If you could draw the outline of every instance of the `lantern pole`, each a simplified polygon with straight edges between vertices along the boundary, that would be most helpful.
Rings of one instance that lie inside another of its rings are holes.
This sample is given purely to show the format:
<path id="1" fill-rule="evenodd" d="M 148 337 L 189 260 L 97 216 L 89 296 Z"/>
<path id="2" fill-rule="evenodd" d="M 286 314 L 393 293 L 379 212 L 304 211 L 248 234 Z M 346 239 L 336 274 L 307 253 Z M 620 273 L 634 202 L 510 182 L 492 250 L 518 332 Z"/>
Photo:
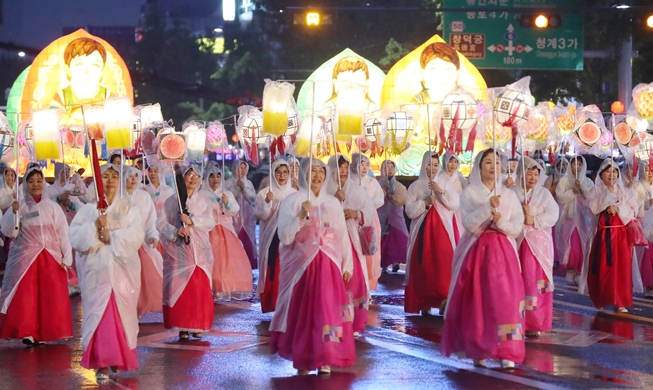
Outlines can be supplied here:
<path id="1" fill-rule="evenodd" d="M 307 192 L 307 201 L 310 201 L 310 197 L 311 189 L 310 189 L 312 178 L 312 167 L 313 155 L 312 151 L 313 133 L 314 118 L 315 112 L 315 108 L 316 82 L 312 80 L 313 84 L 312 96 L 311 109 L 311 121 L 310 128 L 309 151 L 309 167 L 308 171 L 309 177 Z M 310 212 L 306 214 L 306 219 L 309 219 Z M 329 179 L 326 176 L 325 181 Z M 323 187 L 325 183 L 324 182 Z"/>
<path id="2" fill-rule="evenodd" d="M 522 134 L 520 138 L 521 142 L 522 155 L 521 159 L 522 171 L 522 178 L 524 193 L 524 201 L 527 205 L 530 202 L 527 199 L 526 178 L 525 160 L 524 157 L 524 137 Z"/>
<path id="3" fill-rule="evenodd" d="M 18 134 L 20 126 L 20 113 L 16 112 L 16 130 L 14 140 L 14 145 L 15 167 L 15 173 L 16 177 L 14 185 L 14 199 L 18 200 L 19 175 L 19 164 L 18 141 Z M 17 233 L 19 230 L 19 224 L 20 218 L 18 214 L 14 212 L 15 221 L 15 225 L 14 229 Z"/>
<path id="4" fill-rule="evenodd" d="M 492 146 L 494 156 L 493 156 L 495 161 L 494 162 L 494 195 L 496 198 L 497 194 L 497 183 L 496 160 L 497 155 L 496 150 L 496 123 L 494 107 L 494 102 L 491 103 L 493 103 L 493 107 L 491 117 L 492 123 L 492 127 L 493 141 L 492 139 L 493 148 Z"/>
<path id="5" fill-rule="evenodd" d="M 615 116 L 613 112 L 611 115 L 611 157 L 611 170 L 614 163 L 614 153 L 615 133 Z M 614 187 L 615 182 L 614 184 L 612 181 L 611 179 L 611 183 Z"/>

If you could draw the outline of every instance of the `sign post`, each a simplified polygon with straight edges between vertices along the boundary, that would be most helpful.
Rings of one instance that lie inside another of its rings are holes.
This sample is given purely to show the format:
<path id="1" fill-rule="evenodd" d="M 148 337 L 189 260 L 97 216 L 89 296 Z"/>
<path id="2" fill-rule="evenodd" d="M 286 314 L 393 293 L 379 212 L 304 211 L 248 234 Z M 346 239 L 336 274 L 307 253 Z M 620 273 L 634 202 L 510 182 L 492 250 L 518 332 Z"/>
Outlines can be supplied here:
<path id="1" fill-rule="evenodd" d="M 478 68 L 569 70 L 583 70 L 583 16 L 575 13 L 566 13 L 564 7 L 581 5 L 578 0 L 444 0 L 444 8 L 460 8 L 460 12 L 444 12 L 444 40 L 466 57 Z M 520 16 L 537 14 L 554 15 L 561 18 L 559 26 L 545 28 L 521 27 Z M 523 9 L 532 7 L 534 12 L 524 12 Z M 511 9 L 519 8 L 519 14 Z"/>

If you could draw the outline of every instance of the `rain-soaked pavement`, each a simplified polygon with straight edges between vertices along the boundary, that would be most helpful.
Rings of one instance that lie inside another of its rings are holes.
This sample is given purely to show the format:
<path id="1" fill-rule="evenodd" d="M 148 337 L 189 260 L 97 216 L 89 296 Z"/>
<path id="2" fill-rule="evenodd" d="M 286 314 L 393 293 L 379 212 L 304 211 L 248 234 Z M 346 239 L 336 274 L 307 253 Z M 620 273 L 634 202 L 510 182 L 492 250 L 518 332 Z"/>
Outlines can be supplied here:
<path id="1" fill-rule="evenodd" d="M 81 302 L 80 297 L 72 299 L 75 338 L 71 340 L 51 343 L 35 348 L 25 347 L 20 341 L 0 340 L 0 389 L 76 389 L 80 388 L 161 389 L 167 388 L 220 389 L 454 389 L 653 388 L 653 301 L 638 297 L 630 314 L 618 315 L 593 309 L 588 297 L 577 294 L 574 287 L 566 286 L 562 278 L 556 277 L 554 312 L 554 331 L 543 335 L 540 339 L 528 340 L 526 361 L 514 370 L 504 371 L 495 364 L 489 368 L 475 368 L 469 359 L 446 358 L 438 351 L 444 320 L 439 316 L 423 317 L 403 314 L 403 274 L 383 274 L 370 311 L 367 332 L 356 341 L 357 359 L 355 367 L 335 370 L 328 376 L 296 376 L 290 362 L 270 353 L 268 328 L 271 315 L 261 315 L 259 302 L 216 303 L 213 329 L 200 341 L 178 342 L 176 335 L 163 330 L 161 314 L 153 313 L 141 318 L 138 353 L 140 369 L 134 372 L 118 373 L 108 382 L 98 385 L 93 371 L 80 368 L 81 350 L 80 342 Z"/>

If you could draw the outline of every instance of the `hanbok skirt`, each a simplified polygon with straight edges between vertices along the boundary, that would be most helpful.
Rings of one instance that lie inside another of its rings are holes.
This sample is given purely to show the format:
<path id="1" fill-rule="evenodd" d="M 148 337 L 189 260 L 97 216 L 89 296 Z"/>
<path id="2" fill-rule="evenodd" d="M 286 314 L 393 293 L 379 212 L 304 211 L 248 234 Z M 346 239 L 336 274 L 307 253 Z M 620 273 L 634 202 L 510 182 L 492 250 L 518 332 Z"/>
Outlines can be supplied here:
<path id="1" fill-rule="evenodd" d="M 294 368 L 301 370 L 311 370 L 327 365 L 335 367 L 348 367 L 354 365 L 356 357 L 352 325 L 353 311 L 346 291 L 341 272 L 329 257 L 320 250 L 294 287 L 289 307 L 286 332 L 273 331 L 271 337 L 271 351 L 286 359 L 293 361 Z"/>
<path id="2" fill-rule="evenodd" d="M 211 329 L 214 316 L 214 306 L 210 282 L 207 275 L 200 267 L 196 267 L 188 283 L 179 297 L 173 306 L 163 305 L 164 326 L 167 330 L 173 328 L 182 331 L 198 332 L 207 331 Z"/>
<path id="3" fill-rule="evenodd" d="M 419 228 L 418 234 L 411 255 L 408 283 L 405 289 L 404 309 L 406 313 L 417 313 L 421 310 L 427 310 L 433 307 L 438 307 L 446 299 L 451 281 L 452 267 L 452 262 L 454 251 L 448 233 L 443 224 L 440 216 L 435 207 L 431 207 Z M 456 223 L 453 228 L 456 229 Z"/>
<path id="4" fill-rule="evenodd" d="M 516 252 L 505 234 L 489 229 L 480 235 L 465 256 L 451 295 L 448 301 L 441 347 L 442 353 L 446 356 L 456 353 L 464 352 L 467 358 L 476 359 L 504 359 L 519 363 L 523 362 L 525 354 L 524 331 L 524 287 Z"/>
<path id="5" fill-rule="evenodd" d="M 546 332 L 552 330 L 553 290 L 552 285 L 538 261 L 534 255 L 527 241 L 523 239 L 519 252 L 523 276 L 525 296 L 525 331 L 535 331 Z"/>
<path id="6" fill-rule="evenodd" d="M 649 240 L 648 247 L 641 247 L 642 254 L 640 264 L 640 271 L 642 279 L 643 286 L 648 287 L 653 287 L 653 244 Z"/>
<path id="7" fill-rule="evenodd" d="M 30 336 L 39 341 L 46 341 L 69 338 L 73 336 L 70 302 L 67 285 L 67 273 L 47 250 L 42 250 L 21 279 L 5 315 L 0 315 L 0 338 L 22 338 Z"/>
<path id="8" fill-rule="evenodd" d="M 151 257 L 143 246 L 141 246 L 138 251 L 141 264 L 141 287 L 138 301 L 137 312 L 139 317 L 150 312 L 162 312 L 162 303 L 163 279 L 155 266 Z"/>
<path id="9" fill-rule="evenodd" d="M 364 264 L 362 264 L 352 243 L 353 274 L 350 280 L 345 284 L 349 295 L 351 296 L 354 312 L 353 328 L 354 332 L 364 332 L 367 322 L 367 314 L 369 305 L 368 296 L 369 298 L 369 293 L 363 272 L 363 268 Z"/>
<path id="10" fill-rule="evenodd" d="M 626 228 L 618 215 L 611 216 L 605 211 L 599 215 L 597 232 L 594 237 L 589 259 L 587 280 L 589 295 L 596 308 L 601 308 L 611 305 L 622 307 L 632 306 L 633 285 L 632 280 L 632 249 L 628 242 Z"/>
<path id="11" fill-rule="evenodd" d="M 241 242 L 235 234 L 223 226 L 218 224 L 209 234 L 214 260 L 212 272 L 213 291 L 218 299 L 249 299 L 253 294 L 253 287 L 252 270 L 250 262 Z"/>
<path id="12" fill-rule="evenodd" d="M 409 238 L 403 231 L 391 225 L 390 226 L 388 233 L 382 235 L 381 242 L 381 268 L 385 268 L 394 264 L 406 264 L 406 255 Z"/>
<path id="13" fill-rule="evenodd" d="M 257 260 L 254 249 L 255 239 L 251 238 L 247 232 L 244 227 L 239 230 L 238 236 L 246 253 L 250 263 L 251 269 L 258 269 Z"/>
<path id="14" fill-rule="evenodd" d="M 84 351 L 80 365 L 85 368 L 90 369 L 97 369 L 111 367 L 115 367 L 124 371 L 129 371 L 138 369 L 137 352 L 136 348 L 130 350 L 113 291 L 104 313 L 87 347 Z"/>
<path id="15" fill-rule="evenodd" d="M 264 283 L 264 289 L 260 296 L 262 312 L 266 313 L 275 311 L 277 299 L 278 299 L 280 265 L 279 256 L 279 239 L 277 233 L 275 232 L 273 239 L 268 250 L 266 269 L 266 277 Z"/>
<path id="16" fill-rule="evenodd" d="M 578 229 L 574 228 L 569 242 L 568 255 L 567 268 L 573 270 L 579 274 L 582 270 L 582 266 L 584 261 L 583 248 Z"/>

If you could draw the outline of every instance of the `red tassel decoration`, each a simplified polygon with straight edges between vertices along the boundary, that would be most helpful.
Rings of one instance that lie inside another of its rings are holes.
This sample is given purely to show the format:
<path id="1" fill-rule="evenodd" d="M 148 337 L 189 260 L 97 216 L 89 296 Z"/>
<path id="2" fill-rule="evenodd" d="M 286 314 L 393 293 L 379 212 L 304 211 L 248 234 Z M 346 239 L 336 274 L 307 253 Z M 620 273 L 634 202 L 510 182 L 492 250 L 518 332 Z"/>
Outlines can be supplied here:
<path id="1" fill-rule="evenodd" d="M 465 151 L 469 152 L 473 152 L 475 140 L 477 133 L 477 128 L 478 122 L 479 121 L 475 122 L 469 134 Z"/>

